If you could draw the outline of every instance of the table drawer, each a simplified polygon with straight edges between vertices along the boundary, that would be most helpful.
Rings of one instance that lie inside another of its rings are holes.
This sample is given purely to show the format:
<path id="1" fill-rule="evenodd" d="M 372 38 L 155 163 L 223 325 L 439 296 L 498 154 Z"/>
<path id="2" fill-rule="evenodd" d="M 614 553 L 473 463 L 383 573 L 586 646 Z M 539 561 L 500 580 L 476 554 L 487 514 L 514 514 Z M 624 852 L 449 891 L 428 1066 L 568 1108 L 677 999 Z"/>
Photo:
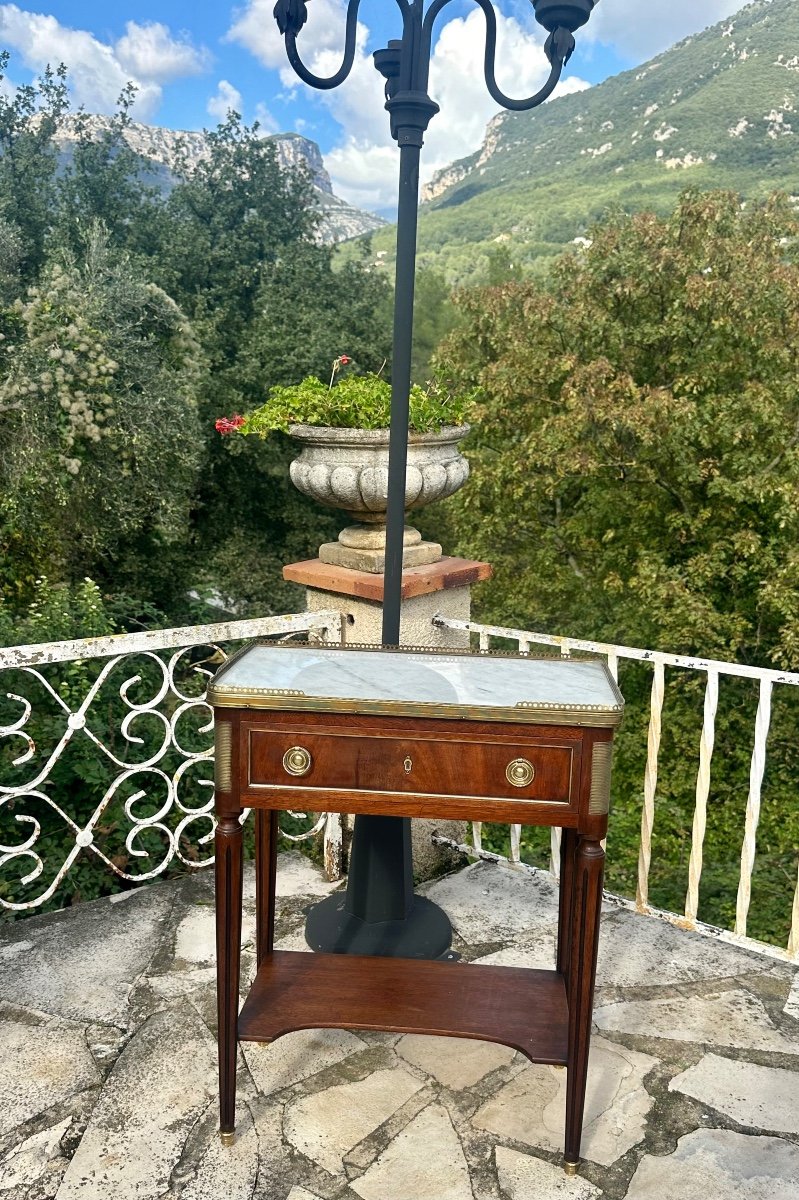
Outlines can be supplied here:
<path id="1" fill-rule="evenodd" d="M 580 747 L 573 742 L 553 740 L 493 740 L 488 736 L 443 737 L 394 734 L 375 736 L 341 733 L 260 728 L 249 730 L 249 787 L 254 788 L 315 789 L 492 799 L 569 805 L 576 796 L 578 772 L 574 763 Z"/>

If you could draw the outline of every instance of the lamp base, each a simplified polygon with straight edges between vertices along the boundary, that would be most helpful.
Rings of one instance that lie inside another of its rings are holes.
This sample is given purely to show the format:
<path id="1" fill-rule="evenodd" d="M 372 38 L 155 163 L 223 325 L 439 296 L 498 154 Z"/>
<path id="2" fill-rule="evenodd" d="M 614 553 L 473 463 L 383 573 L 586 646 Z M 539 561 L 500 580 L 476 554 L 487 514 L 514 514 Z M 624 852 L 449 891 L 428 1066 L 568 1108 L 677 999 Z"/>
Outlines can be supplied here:
<path id="1" fill-rule="evenodd" d="M 449 918 L 435 903 L 423 897 L 414 897 L 412 906 L 406 917 L 400 920 L 367 922 L 346 911 L 346 895 L 338 892 L 313 906 L 309 911 L 305 930 L 306 940 L 311 949 L 317 952 L 430 959 L 440 958 L 448 952 L 451 944 L 452 930 Z"/>

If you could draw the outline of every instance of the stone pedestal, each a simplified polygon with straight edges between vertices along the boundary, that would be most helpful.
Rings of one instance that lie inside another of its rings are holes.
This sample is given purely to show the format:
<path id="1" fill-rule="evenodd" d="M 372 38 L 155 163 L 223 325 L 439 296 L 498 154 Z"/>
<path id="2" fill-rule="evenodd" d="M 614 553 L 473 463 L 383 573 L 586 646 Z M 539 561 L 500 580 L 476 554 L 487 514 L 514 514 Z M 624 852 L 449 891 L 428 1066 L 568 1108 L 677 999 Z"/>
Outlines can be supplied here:
<path id="1" fill-rule="evenodd" d="M 362 524 L 348 527 L 341 531 L 336 542 L 323 544 L 319 548 L 319 560 L 325 564 L 345 567 L 356 571 L 382 575 L 385 570 L 386 546 L 386 529 L 384 525 L 372 526 Z M 442 556 L 442 548 L 439 544 L 423 541 L 420 533 L 413 526 L 405 525 L 403 540 L 403 567 L 408 568 L 440 562 Z"/>
<path id="2" fill-rule="evenodd" d="M 400 645 L 436 648 L 469 648 L 469 635 L 466 631 L 451 630 L 433 625 L 433 617 L 437 614 L 464 621 L 470 618 L 471 584 L 490 578 L 492 568 L 487 563 L 446 556 L 433 563 L 403 570 Z M 316 559 L 287 565 L 283 571 L 284 579 L 306 586 L 307 611 L 340 610 L 343 620 L 344 643 L 378 645 L 382 642 L 383 575 L 334 565 Z M 457 864 L 457 855 L 433 844 L 431 838 L 433 830 L 462 843 L 466 840 L 466 827 L 464 822 L 412 820 L 414 871 L 416 881 L 430 878 Z"/>

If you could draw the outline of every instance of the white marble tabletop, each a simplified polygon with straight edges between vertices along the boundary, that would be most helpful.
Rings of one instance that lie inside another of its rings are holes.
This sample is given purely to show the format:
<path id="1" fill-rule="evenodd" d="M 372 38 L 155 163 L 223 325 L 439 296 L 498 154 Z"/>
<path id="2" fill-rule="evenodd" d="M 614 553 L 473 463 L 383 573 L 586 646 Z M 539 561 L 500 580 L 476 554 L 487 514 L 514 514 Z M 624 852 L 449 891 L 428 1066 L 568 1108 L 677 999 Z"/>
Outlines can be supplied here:
<path id="1" fill-rule="evenodd" d="M 524 656 L 458 654 L 404 650 L 328 648 L 256 643 L 220 670 L 208 692 L 212 703 L 222 697 L 274 694 L 319 699 L 371 703 L 480 709 L 547 708 L 620 713 L 624 702 L 605 664 L 600 661 Z"/>

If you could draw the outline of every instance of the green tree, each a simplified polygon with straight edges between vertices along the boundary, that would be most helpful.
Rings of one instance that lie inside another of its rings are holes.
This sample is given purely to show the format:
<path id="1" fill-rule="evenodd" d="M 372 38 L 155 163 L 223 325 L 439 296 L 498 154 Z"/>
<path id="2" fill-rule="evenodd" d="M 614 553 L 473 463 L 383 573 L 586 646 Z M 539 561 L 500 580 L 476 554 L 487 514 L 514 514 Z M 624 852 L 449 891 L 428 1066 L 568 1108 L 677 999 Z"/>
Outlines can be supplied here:
<path id="1" fill-rule="evenodd" d="M 184 616 L 180 593 L 189 584 L 202 585 L 258 610 L 292 607 L 299 599 L 281 584 L 281 567 L 288 558 L 308 555 L 334 523 L 288 483 L 289 446 L 283 441 L 232 453 L 213 430 L 217 416 L 259 406 L 272 384 L 295 383 L 308 373 L 325 374 L 332 358 L 346 351 L 363 370 L 390 369 L 390 289 L 360 261 L 333 272 L 333 252 L 316 241 L 317 212 L 307 171 L 283 172 L 272 143 L 234 113 L 208 136 L 208 155 L 198 164 L 182 159 L 177 186 L 166 196 L 150 185 L 151 173 L 126 142 L 134 88 L 123 90 L 116 115 L 99 135 L 83 113 L 68 115 L 66 72 L 62 68 L 0 100 L 0 422 L 5 440 L 0 455 L 3 582 L 21 604 L 44 570 L 56 585 L 89 575 L 133 596 L 141 612 L 155 603 L 174 617 Z M 59 126 L 67 117 L 78 134 L 67 154 L 58 141 Z"/>
<path id="2" fill-rule="evenodd" d="M 376 372 L 386 365 L 391 353 L 390 323 L 391 291 L 383 276 L 370 272 L 357 262 L 333 270 L 333 248 L 307 242 L 265 267 L 257 298 L 249 338 L 237 362 L 239 376 L 249 402 L 262 401 L 271 386 L 295 384 L 310 374 L 327 380 L 333 360 L 343 353 L 353 360 L 359 372 Z"/>
<path id="3" fill-rule="evenodd" d="M 480 616 L 497 623 L 771 666 L 795 666 L 799 649 L 799 275 L 794 253 L 797 220 L 784 198 L 742 208 L 736 195 L 688 193 L 670 218 L 614 213 L 590 232 L 592 247 L 559 259 L 546 286 L 530 282 L 459 294 L 463 323 L 450 340 L 441 365 L 452 386 L 481 389 L 472 417 L 471 482 L 445 509 L 455 547 L 494 563 L 494 580 L 483 592 Z M 746 682 L 721 688 L 700 916 L 725 924 L 733 911 L 757 692 Z M 791 695 L 775 701 L 755 885 L 753 933 L 782 939 L 787 933 L 799 830 L 794 804 L 799 706 Z M 671 686 L 664 725 L 652 889 L 655 902 L 678 910 L 684 899 L 702 700 L 698 679 Z M 612 887 L 634 890 L 650 676 L 636 667 L 621 678 L 629 709 L 618 744 L 609 878 Z"/>
<path id="4" fill-rule="evenodd" d="M 252 318 L 264 271 L 292 248 L 311 239 L 316 223 L 307 173 L 282 173 L 273 144 L 259 135 L 258 126 L 248 127 L 232 111 L 225 122 L 208 134 L 208 155 L 192 172 L 184 161 L 181 180 L 166 202 L 157 262 L 159 281 L 187 312 L 202 338 L 213 367 L 225 371 L 235 362 L 243 334 Z M 226 381 L 234 394 L 236 384 Z"/>
<path id="5" fill-rule="evenodd" d="M 782 199 L 742 210 L 733 194 L 685 194 L 672 217 L 614 215 L 592 231 L 592 248 L 559 260 L 548 289 L 531 282 L 460 295 L 465 326 L 451 338 L 443 366 L 458 386 L 482 390 L 473 414 L 472 483 L 450 507 L 458 539 L 496 563 L 491 615 L 616 640 L 707 653 L 765 665 L 794 663 L 799 652 L 799 595 L 795 586 L 799 537 L 799 269 L 786 253 L 785 240 L 796 234 L 796 220 Z"/>
<path id="6" fill-rule="evenodd" d="M 187 321 L 172 300 L 156 286 L 142 282 L 125 258 L 110 252 L 103 227 L 92 227 L 80 262 L 67 256 L 44 271 L 38 284 L 4 313 L 3 376 L 0 385 L 0 542 L 3 584 L 12 596 L 26 596 L 34 579 L 44 573 L 61 582 L 79 579 L 88 573 L 112 592 L 131 588 L 157 602 L 169 596 L 177 584 L 176 561 L 187 549 L 188 522 L 201 446 L 195 399 L 201 376 L 200 355 Z"/>
<path id="7" fill-rule="evenodd" d="M 75 255 L 80 253 L 91 226 L 99 220 L 106 229 L 110 246 L 124 250 L 138 259 L 144 276 L 153 276 L 147 260 L 159 251 L 161 240 L 163 196 L 156 187 L 152 164 L 133 151 L 126 140 L 136 93 L 134 85 L 128 84 L 118 98 L 117 109 L 104 129 L 92 127 L 86 114 L 81 111 L 70 116 L 73 140 L 58 147 L 62 169 L 56 194 L 52 244 L 56 248 L 68 247 Z"/>
<path id="8" fill-rule="evenodd" d="M 442 275 L 429 268 L 420 268 L 416 273 L 414 312 L 414 334 L 412 364 L 412 380 L 422 386 L 432 377 L 432 362 L 435 351 L 447 335 L 451 333 L 457 323 L 457 310 L 452 301 L 452 290 Z"/>
<path id="9" fill-rule="evenodd" d="M 488 256 L 487 286 L 499 286 L 506 283 L 521 280 L 523 272 L 520 263 L 513 260 L 510 248 L 504 244 L 500 244 L 489 249 Z"/>
<path id="10" fill-rule="evenodd" d="M 309 556 L 324 538 L 334 534 L 334 520 L 291 487 L 287 471 L 291 450 L 283 438 L 258 446 L 230 446 L 214 433 L 215 418 L 259 406 L 272 385 L 299 382 L 307 373 L 326 374 L 333 358 L 345 351 L 365 369 L 379 369 L 390 348 L 388 287 L 358 262 L 334 273 L 331 250 L 315 241 L 317 217 L 307 172 L 284 173 L 279 166 L 273 145 L 233 113 L 209 138 L 209 155 L 191 175 L 187 172 L 166 203 L 160 228 L 161 244 L 154 265 L 158 280 L 189 314 L 211 368 L 200 398 L 200 413 L 209 446 L 195 521 L 198 582 L 222 594 L 238 610 L 285 611 L 301 603 L 300 591 L 282 583 L 282 565 L 293 558 Z"/>
<path id="11" fill-rule="evenodd" d="M 55 72 L 48 67 L 37 83 L 7 89 L 5 85 L 9 54 L 3 51 L 0 55 L 0 217 L 19 232 L 20 247 L 17 268 L 23 284 L 35 278 L 45 259 L 46 243 L 52 219 L 56 187 L 56 156 L 53 137 L 59 121 L 68 108 L 66 69 L 62 66 Z"/>
<path id="12" fill-rule="evenodd" d="M 295 384 L 311 373 L 327 379 L 333 359 L 346 352 L 359 370 L 379 370 L 390 356 L 389 288 L 383 279 L 354 263 L 334 272 L 331 250 L 307 241 L 265 267 L 253 314 L 230 375 L 235 376 L 238 398 L 231 403 L 245 412 L 263 403 L 271 386 Z M 296 492 L 289 479 L 289 461 L 296 453 L 296 445 L 282 435 L 261 439 L 222 439 L 215 436 L 218 444 L 212 448 L 213 472 L 205 479 L 205 507 L 200 526 L 207 580 L 238 604 L 257 610 L 288 611 L 303 603 L 297 589 L 282 583 L 282 567 L 286 562 L 313 556 L 321 541 L 335 538 L 341 519 Z"/>

